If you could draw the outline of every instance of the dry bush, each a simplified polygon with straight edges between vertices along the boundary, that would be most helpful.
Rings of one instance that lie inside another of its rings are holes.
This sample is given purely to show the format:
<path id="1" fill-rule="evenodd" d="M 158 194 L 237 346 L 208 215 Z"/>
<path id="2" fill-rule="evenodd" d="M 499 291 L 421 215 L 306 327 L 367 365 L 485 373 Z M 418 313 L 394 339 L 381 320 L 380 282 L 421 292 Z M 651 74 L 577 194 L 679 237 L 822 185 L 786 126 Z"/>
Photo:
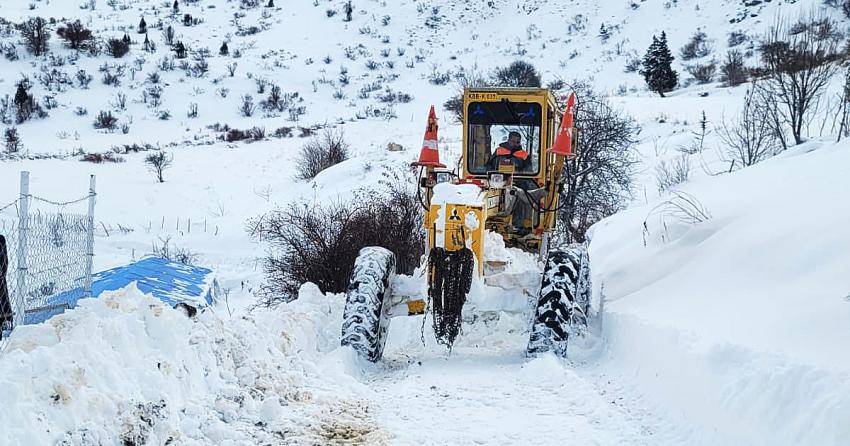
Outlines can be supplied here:
<path id="1" fill-rule="evenodd" d="M 315 136 L 308 142 L 304 145 L 296 162 L 296 169 L 299 179 L 311 180 L 322 171 L 332 166 L 342 162 L 349 158 L 349 146 L 344 138 L 344 134 L 341 130 L 337 131 L 330 129 L 326 129 L 321 135 Z"/>
<path id="2" fill-rule="evenodd" d="M 704 64 L 696 64 L 687 66 L 686 71 L 694 77 L 699 84 L 704 84 L 709 83 L 712 81 L 717 70 L 717 63 L 714 59 Z"/>
<path id="3" fill-rule="evenodd" d="M 702 31 L 698 30 L 680 50 L 680 55 L 683 60 L 689 60 L 704 57 L 710 54 L 712 50 L 712 46 L 706 34 Z"/>
<path id="4" fill-rule="evenodd" d="M 81 161 L 95 163 L 95 164 L 108 163 L 122 163 L 126 161 L 123 157 L 119 156 L 112 152 L 107 152 L 105 153 L 87 153 L 81 157 Z"/>
<path id="5" fill-rule="evenodd" d="M 656 184 L 659 192 L 663 192 L 688 180 L 690 171 L 690 162 L 687 154 L 683 153 L 679 157 L 670 161 L 662 160 L 656 167 Z"/>
<path id="6" fill-rule="evenodd" d="M 186 265 L 194 265 L 197 261 L 199 254 L 191 251 L 185 248 L 181 248 L 171 244 L 171 237 L 169 236 L 159 238 L 161 244 L 152 243 L 152 252 L 149 254 L 158 257 L 163 258 Z"/>
<path id="7" fill-rule="evenodd" d="M 383 246 L 397 255 L 397 273 L 411 273 L 417 267 L 424 252 L 424 230 L 422 226 L 422 208 L 416 196 L 415 179 L 411 173 L 390 171 L 381 182 L 380 190 L 357 190 L 352 201 L 327 204 L 292 203 L 285 208 L 273 211 L 249 222 L 248 229 L 253 238 L 270 244 L 269 254 L 262 260 L 267 282 L 263 286 L 263 303 L 268 304 L 295 299 L 300 286 L 308 281 L 314 283 L 324 292 L 339 293 L 345 291 L 359 250 L 368 246 Z"/>
<path id="8" fill-rule="evenodd" d="M 749 90 L 741 113 L 733 121 L 723 121 L 717 129 L 719 136 L 725 147 L 724 157 L 731 165 L 730 169 L 736 167 L 746 167 L 757 163 L 777 153 L 781 147 L 771 115 L 775 108 L 770 104 L 764 102 L 764 97 L 756 93 L 757 88 L 754 83 L 754 87 Z"/>

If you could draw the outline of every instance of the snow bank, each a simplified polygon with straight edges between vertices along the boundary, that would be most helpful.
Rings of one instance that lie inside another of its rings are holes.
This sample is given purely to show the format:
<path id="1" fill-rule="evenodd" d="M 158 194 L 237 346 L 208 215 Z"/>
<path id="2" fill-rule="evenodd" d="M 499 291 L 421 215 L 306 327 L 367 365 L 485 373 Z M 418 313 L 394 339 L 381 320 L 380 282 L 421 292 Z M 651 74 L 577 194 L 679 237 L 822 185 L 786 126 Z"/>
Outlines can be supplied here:
<path id="1" fill-rule="evenodd" d="M 170 439 L 178 444 L 236 444 L 278 442 L 283 438 L 298 443 L 323 443 L 336 438 L 381 442 L 383 435 L 367 416 L 368 404 L 362 401 L 363 386 L 344 371 L 354 368 L 356 359 L 344 351 L 316 363 L 318 354 L 337 345 L 320 326 L 339 326 L 341 299 L 325 297 L 312 285 L 304 286 L 296 303 L 224 322 L 211 311 L 200 314 L 195 322 L 132 287 L 80 302 L 79 307 L 42 324 L 17 328 L 0 357 L 0 400 L 7 409 L 0 418 L 3 439 L 15 438 L 16 444 L 117 444 L 127 440 L 135 444 L 165 444 Z"/>
<path id="2" fill-rule="evenodd" d="M 597 295 L 605 295 L 604 324 L 612 373 L 626 380 L 635 380 L 661 408 L 729 436 L 733 443 L 762 444 L 842 444 L 850 435 L 850 358 L 845 354 L 850 343 L 850 306 L 844 297 L 850 289 L 847 272 L 850 261 L 850 209 L 842 205 L 850 188 L 850 152 L 847 144 L 822 146 L 816 142 L 793 148 L 781 156 L 731 174 L 694 181 L 684 190 L 700 201 L 712 218 L 700 223 L 688 223 L 668 211 L 652 212 L 656 202 L 617 215 L 595 226 L 590 249 Z"/>

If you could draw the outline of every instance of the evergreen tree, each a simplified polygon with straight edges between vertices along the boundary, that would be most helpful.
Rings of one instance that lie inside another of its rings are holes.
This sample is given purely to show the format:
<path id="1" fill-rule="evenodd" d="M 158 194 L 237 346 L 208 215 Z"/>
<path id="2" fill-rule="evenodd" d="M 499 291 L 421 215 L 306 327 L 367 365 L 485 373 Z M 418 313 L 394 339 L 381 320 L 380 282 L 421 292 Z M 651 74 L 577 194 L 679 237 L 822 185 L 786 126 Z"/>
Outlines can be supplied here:
<path id="1" fill-rule="evenodd" d="M 175 0 L 172 7 L 175 12 L 179 11 L 179 7 L 178 0 Z"/>
<path id="2" fill-rule="evenodd" d="M 603 22 L 600 27 L 599 36 L 603 42 L 607 42 L 610 37 L 610 32 Z"/>
<path id="3" fill-rule="evenodd" d="M 124 44 L 128 45 L 131 43 L 131 39 L 128 34 L 125 33 L 125 34 L 122 39 L 122 40 Z"/>
<path id="4" fill-rule="evenodd" d="M 145 19 L 142 17 L 139 24 L 138 29 L 138 33 L 141 34 L 146 34 L 147 32 L 147 25 Z"/>
<path id="5" fill-rule="evenodd" d="M 274 0 L 269 0 L 267 7 L 270 8 L 271 8 L 275 7 L 274 2 Z"/>
<path id="6" fill-rule="evenodd" d="M 222 46 L 220 48 L 220 55 L 223 56 L 227 56 L 229 53 L 229 48 L 227 44 L 227 42 L 223 42 Z"/>
<path id="7" fill-rule="evenodd" d="M 640 72 L 643 76 L 650 90 L 657 93 L 663 98 L 665 93 L 671 91 L 678 85 L 678 73 L 672 67 L 672 62 L 674 58 L 667 44 L 666 33 L 662 32 L 660 39 L 653 35 L 653 41 L 646 53 L 643 60 L 643 66 Z"/>
<path id="8" fill-rule="evenodd" d="M 348 22 L 352 21 L 353 6 L 351 0 L 348 0 L 345 5 L 344 8 L 344 12 L 346 16 L 344 20 L 344 21 Z"/>

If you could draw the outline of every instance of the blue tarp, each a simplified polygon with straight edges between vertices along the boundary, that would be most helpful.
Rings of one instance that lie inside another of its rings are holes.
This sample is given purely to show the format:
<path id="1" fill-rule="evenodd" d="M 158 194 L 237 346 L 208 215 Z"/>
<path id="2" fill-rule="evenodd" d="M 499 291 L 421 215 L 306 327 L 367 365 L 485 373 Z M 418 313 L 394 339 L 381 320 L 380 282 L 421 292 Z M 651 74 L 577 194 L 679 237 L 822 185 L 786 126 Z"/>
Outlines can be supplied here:
<path id="1" fill-rule="evenodd" d="M 163 258 L 149 257 L 137 262 L 98 273 L 93 275 L 92 288 L 92 296 L 97 298 L 102 292 L 120 290 L 135 281 L 141 293 L 150 294 L 171 306 L 181 303 L 186 303 L 198 309 L 212 304 L 214 296 L 214 287 L 213 271 L 203 267 L 186 265 Z M 82 295 L 82 289 L 75 289 L 49 297 L 42 308 L 28 311 L 25 320 L 26 324 L 40 323 L 55 315 L 75 306 L 77 301 Z"/>

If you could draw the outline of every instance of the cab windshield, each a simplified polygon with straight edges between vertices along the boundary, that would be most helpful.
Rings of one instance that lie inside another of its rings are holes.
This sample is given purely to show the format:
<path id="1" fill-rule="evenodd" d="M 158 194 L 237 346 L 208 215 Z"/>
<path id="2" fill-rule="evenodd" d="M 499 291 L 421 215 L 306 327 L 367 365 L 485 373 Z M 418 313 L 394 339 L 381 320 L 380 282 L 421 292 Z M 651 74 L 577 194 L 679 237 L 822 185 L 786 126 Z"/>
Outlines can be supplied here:
<path id="1" fill-rule="evenodd" d="M 473 174 L 485 174 L 489 171 L 498 170 L 498 162 L 505 162 L 505 156 L 497 156 L 497 150 L 501 149 L 498 154 L 512 153 L 515 158 L 507 160 L 514 163 L 518 175 L 536 175 L 539 170 L 539 164 L 542 108 L 540 104 L 535 103 L 500 101 L 502 102 L 471 102 L 466 112 L 469 133 L 468 137 L 467 170 Z M 512 134 L 519 136 L 519 145 L 509 143 Z M 521 159 L 524 154 L 527 158 Z"/>

